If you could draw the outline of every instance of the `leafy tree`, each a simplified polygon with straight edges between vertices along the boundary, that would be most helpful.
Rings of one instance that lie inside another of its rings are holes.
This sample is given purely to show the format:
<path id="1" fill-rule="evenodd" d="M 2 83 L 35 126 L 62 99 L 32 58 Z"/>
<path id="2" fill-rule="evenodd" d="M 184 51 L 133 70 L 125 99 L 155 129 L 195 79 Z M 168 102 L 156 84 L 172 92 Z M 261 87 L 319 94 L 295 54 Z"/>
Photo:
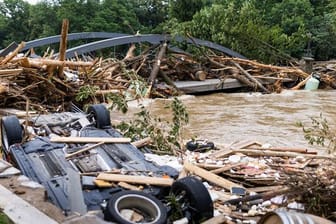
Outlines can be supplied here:
<path id="1" fill-rule="evenodd" d="M 168 19 L 167 14 L 168 16 L 168 1 L 166 0 L 139 0 L 134 3 L 134 11 L 137 17 L 139 22 L 143 27 L 143 32 L 151 33 L 154 29 L 166 20 Z"/>
<path id="2" fill-rule="evenodd" d="M 38 38 L 50 36 L 59 34 L 60 29 L 59 28 L 59 22 L 57 18 L 57 14 L 56 10 L 57 6 L 53 4 L 46 0 L 41 2 L 40 2 L 35 5 L 30 6 L 30 14 L 29 25 L 30 29 L 29 36 L 29 40 L 32 40 Z"/>
<path id="3" fill-rule="evenodd" d="M 116 0 L 105 0 L 101 3 L 100 10 L 96 12 L 95 16 L 88 22 L 88 26 L 90 30 L 112 32 L 134 33 L 140 29 L 140 25 L 137 19 L 136 15 L 131 6 L 127 1 L 120 0 L 114 1 Z"/>
<path id="4" fill-rule="evenodd" d="M 203 2 L 202 0 L 171 0 L 170 3 L 169 12 L 170 16 L 177 19 L 177 21 L 182 22 L 188 21 L 192 20 L 193 16 L 196 12 L 198 12 L 204 7 Z"/>
<path id="5" fill-rule="evenodd" d="M 311 1 L 314 7 L 314 16 L 309 22 L 308 28 L 311 35 L 311 50 L 317 60 L 326 60 L 331 58 L 335 58 L 336 54 L 336 1 L 320 0 L 322 1 Z"/>
<path id="6" fill-rule="evenodd" d="M 93 31 L 92 27 L 89 25 L 91 21 L 95 19 L 96 13 L 101 10 L 102 10 L 101 5 L 99 0 L 59 0 L 58 4 L 57 17 L 58 24 L 62 24 L 62 20 L 66 18 L 69 20 L 69 30 L 72 32 L 78 32 Z M 60 25 L 59 28 L 60 31 Z"/>
<path id="7" fill-rule="evenodd" d="M 29 4 L 22 0 L 5 0 L 2 2 L 0 2 L 0 18 L 5 19 L 0 23 L 3 28 L 2 32 L 3 32 L 7 35 L 3 40 L 3 44 L 6 45 L 11 42 L 14 41 L 20 42 L 28 39 L 29 29 L 28 23 L 29 19 Z"/>
<path id="8" fill-rule="evenodd" d="M 4 47 L 5 47 L 3 42 L 4 42 L 6 35 L 5 37 L 6 33 L 5 30 L 7 26 L 7 21 L 5 16 L 1 14 L 0 15 L 0 49 Z"/>

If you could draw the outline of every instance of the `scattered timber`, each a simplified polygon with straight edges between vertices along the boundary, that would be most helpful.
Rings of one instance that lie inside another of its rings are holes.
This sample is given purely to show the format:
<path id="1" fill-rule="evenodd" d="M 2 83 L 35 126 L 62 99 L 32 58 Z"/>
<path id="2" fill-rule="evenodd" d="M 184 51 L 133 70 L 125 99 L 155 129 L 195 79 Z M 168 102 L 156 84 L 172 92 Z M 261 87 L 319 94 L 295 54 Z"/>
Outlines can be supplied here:
<path id="1" fill-rule="evenodd" d="M 167 97 L 184 93 L 194 93 L 234 89 L 243 87 L 253 91 L 260 91 L 266 93 L 279 92 L 283 89 L 297 89 L 302 88 L 305 82 L 310 76 L 298 67 L 277 66 L 264 64 L 250 60 L 217 55 L 213 52 L 197 58 L 187 53 L 172 51 L 166 43 L 140 48 L 136 45 L 131 45 L 125 57 L 121 59 L 113 58 L 95 58 L 87 56 L 77 57 L 65 61 L 65 54 L 67 38 L 67 23 L 65 19 L 62 30 L 59 58 L 54 58 L 54 50 L 49 49 L 41 56 L 37 56 L 32 49 L 23 56 L 18 54 L 25 44 L 12 45 L 13 51 L 3 51 L 0 60 L 0 96 L 1 102 L 0 107 L 25 110 L 28 101 L 28 108 L 39 112 L 56 111 L 68 111 L 70 102 L 75 102 L 79 106 L 99 101 L 104 102 L 108 101 L 109 97 L 114 94 L 122 94 L 126 92 L 135 99 L 145 97 Z M 335 88 L 335 65 L 318 63 L 314 68 L 314 72 L 318 72 L 321 77 L 321 86 Z M 138 56 L 135 52 L 141 52 Z"/>

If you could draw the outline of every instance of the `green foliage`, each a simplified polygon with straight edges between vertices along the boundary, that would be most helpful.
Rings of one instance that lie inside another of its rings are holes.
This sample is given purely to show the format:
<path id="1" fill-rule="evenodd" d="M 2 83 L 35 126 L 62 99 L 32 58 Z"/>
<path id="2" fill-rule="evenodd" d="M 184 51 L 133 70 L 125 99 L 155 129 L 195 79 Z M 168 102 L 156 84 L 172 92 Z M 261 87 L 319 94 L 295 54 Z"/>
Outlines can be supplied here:
<path id="1" fill-rule="evenodd" d="M 2 2 L 0 2 L 0 18 L 4 20 L 0 23 L 3 29 L 3 33 L 7 35 L 3 37 L 0 37 L 1 41 L 6 47 L 10 42 L 15 41 L 19 42 L 27 40 L 27 38 L 29 35 L 29 28 L 28 23 L 30 15 L 29 14 L 29 4 L 22 0 L 5 0 Z"/>
<path id="2" fill-rule="evenodd" d="M 60 21 L 56 19 L 57 15 L 56 6 L 46 1 L 42 1 L 33 6 L 30 7 L 30 15 L 29 24 L 30 30 L 28 40 L 32 40 L 38 38 L 46 37 L 47 36 L 56 35 L 60 33 Z"/>
<path id="3" fill-rule="evenodd" d="M 218 43 L 237 51 L 251 59 L 256 59 L 266 62 L 280 63 L 290 58 L 289 56 L 300 58 L 308 52 L 312 52 L 314 57 L 318 60 L 324 60 L 336 57 L 336 2 L 329 0 L 204 0 L 139 0 L 135 1 L 113 0 L 44 0 L 32 6 L 23 0 L 2 0 L 0 4 L 0 48 L 6 47 L 12 41 L 21 42 L 47 36 L 60 34 L 62 20 L 65 18 L 69 19 L 70 25 L 69 32 L 101 31 L 110 32 L 120 32 L 134 34 L 138 31 L 143 34 L 148 33 L 163 33 L 188 35 Z M 70 42 L 69 47 L 74 46 Z"/>
<path id="4" fill-rule="evenodd" d="M 139 22 L 143 27 L 143 33 L 148 33 L 153 32 L 154 29 L 158 27 L 161 23 L 167 20 L 168 12 L 168 1 L 166 0 L 165 1 L 159 0 L 139 0 L 135 2 L 134 3 L 134 11 L 137 17 Z"/>
<path id="5" fill-rule="evenodd" d="M 95 86 L 85 85 L 80 87 L 75 99 L 79 102 L 87 100 L 90 98 L 95 98 L 95 94 L 99 89 L 99 87 Z"/>
<path id="6" fill-rule="evenodd" d="M 128 106 L 126 98 L 122 95 L 118 94 L 109 94 L 107 97 L 109 101 L 113 102 L 112 103 L 109 109 L 113 110 L 114 109 L 118 109 L 116 110 L 120 111 L 125 114 L 128 110 Z"/>
<path id="7" fill-rule="evenodd" d="M 94 10 L 95 14 L 90 18 L 88 18 L 87 27 L 86 29 L 92 31 L 97 31 L 97 30 L 109 32 L 118 32 L 134 34 L 140 29 L 140 25 L 138 21 L 135 13 L 131 5 L 127 1 L 119 0 L 118 1 L 112 0 L 103 0 L 98 10 Z"/>
<path id="8" fill-rule="evenodd" d="M 192 20 L 194 14 L 199 11 L 204 7 L 203 2 L 202 0 L 171 0 L 169 4 L 169 13 L 172 18 L 176 18 L 178 22 L 183 22 Z"/>
<path id="9" fill-rule="evenodd" d="M 171 154 L 177 155 L 181 147 L 181 136 L 183 127 L 189 122 L 188 115 L 185 107 L 179 99 L 175 98 L 174 99 L 169 107 L 173 115 L 172 124 L 168 122 L 164 122 L 160 117 L 156 117 L 150 114 L 146 108 L 142 106 L 140 112 L 136 113 L 133 120 L 129 122 L 123 122 L 116 127 L 124 134 L 124 136 L 132 138 L 133 140 L 137 140 L 149 137 L 152 139 L 152 144 L 151 142 L 150 148 L 154 151 L 158 153 Z"/>
<path id="10" fill-rule="evenodd" d="M 0 212 L 0 223 L 3 224 L 12 224 L 13 222 L 8 218 L 9 217 L 4 214 L 4 213 Z"/>
<path id="11" fill-rule="evenodd" d="M 327 121 L 322 115 L 322 112 L 318 118 L 311 117 L 312 124 L 308 128 L 303 125 L 302 122 L 297 122 L 297 126 L 301 127 L 304 133 L 304 136 L 306 140 L 308 140 L 309 144 L 313 145 L 314 144 L 325 146 L 327 142 L 327 144 L 328 152 L 331 153 L 336 152 L 336 134 L 335 130 L 331 130 Z"/>

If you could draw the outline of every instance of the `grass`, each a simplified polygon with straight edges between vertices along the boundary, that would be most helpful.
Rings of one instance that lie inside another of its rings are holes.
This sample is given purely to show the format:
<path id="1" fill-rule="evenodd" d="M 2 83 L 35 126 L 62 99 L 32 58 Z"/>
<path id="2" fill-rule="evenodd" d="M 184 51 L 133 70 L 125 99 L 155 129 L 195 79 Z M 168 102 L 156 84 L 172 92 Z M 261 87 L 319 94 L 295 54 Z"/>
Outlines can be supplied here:
<path id="1" fill-rule="evenodd" d="M 2 212 L 0 212 L 0 224 L 13 224 L 13 222 Z"/>

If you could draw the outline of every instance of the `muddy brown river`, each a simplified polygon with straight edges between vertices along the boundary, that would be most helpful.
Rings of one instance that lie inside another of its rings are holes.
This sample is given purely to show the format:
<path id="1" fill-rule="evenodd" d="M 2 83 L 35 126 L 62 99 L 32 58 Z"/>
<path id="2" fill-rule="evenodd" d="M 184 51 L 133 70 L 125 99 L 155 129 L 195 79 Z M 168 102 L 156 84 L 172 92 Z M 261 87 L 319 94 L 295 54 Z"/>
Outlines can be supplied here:
<path id="1" fill-rule="evenodd" d="M 335 101 L 336 91 L 332 90 L 306 91 L 307 90 L 292 91 L 288 90 L 278 94 L 242 93 L 217 93 L 199 96 L 182 96 L 181 99 L 186 106 L 188 110 L 190 118 L 190 122 L 185 131 L 186 138 L 194 136 L 201 139 L 207 139 L 214 142 L 218 146 L 230 144 L 237 141 L 248 140 L 253 140 L 263 143 L 268 143 L 274 146 L 317 148 L 322 148 L 309 145 L 305 139 L 301 128 L 297 127 L 296 123 L 300 121 L 307 125 L 311 125 L 311 117 L 317 117 L 321 114 L 328 120 L 328 124 L 332 126 L 336 124 L 336 103 Z M 158 116 L 165 118 L 169 118 L 167 109 L 162 109 L 172 101 L 168 100 L 157 99 L 151 103 L 145 102 L 152 112 Z M 130 107 L 132 112 L 132 104 Z"/>

